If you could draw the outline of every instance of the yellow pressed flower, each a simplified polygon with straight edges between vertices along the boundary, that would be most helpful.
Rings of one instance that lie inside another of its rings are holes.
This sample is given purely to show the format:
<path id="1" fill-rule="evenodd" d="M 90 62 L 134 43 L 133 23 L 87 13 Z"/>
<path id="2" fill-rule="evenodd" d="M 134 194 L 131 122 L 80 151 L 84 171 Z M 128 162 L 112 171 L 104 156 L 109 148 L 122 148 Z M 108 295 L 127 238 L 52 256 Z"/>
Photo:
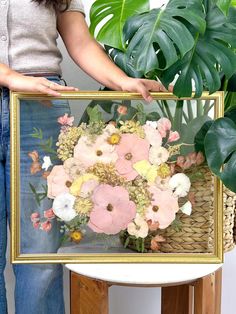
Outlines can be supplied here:
<path id="1" fill-rule="evenodd" d="M 140 175 L 148 181 L 148 182 L 153 183 L 154 183 L 157 177 L 157 171 L 158 167 L 154 165 L 151 165 L 147 160 L 143 160 L 134 164 L 133 167 L 138 173 Z"/>
<path id="2" fill-rule="evenodd" d="M 73 206 L 75 210 L 78 214 L 87 214 L 92 210 L 93 206 L 93 205 L 92 201 L 88 198 L 77 198 L 75 201 L 74 206 Z"/>
<path id="3" fill-rule="evenodd" d="M 115 145 L 119 144 L 121 137 L 118 133 L 114 133 L 107 139 L 109 140 L 107 140 L 109 144 L 114 145 Z"/>
<path id="4" fill-rule="evenodd" d="M 79 231 L 74 231 L 70 233 L 70 236 L 71 240 L 77 243 L 79 243 L 82 239 L 82 233 Z"/>
<path id="5" fill-rule="evenodd" d="M 99 181 L 98 177 L 92 174 L 86 173 L 75 180 L 72 184 L 70 188 L 70 193 L 75 196 L 80 196 L 81 189 L 83 184 L 86 182 L 90 180 L 94 180 Z"/>
<path id="6" fill-rule="evenodd" d="M 164 163 L 160 165 L 157 170 L 157 175 L 163 179 L 164 179 L 171 175 L 171 171 L 169 166 L 167 165 L 169 164 Z"/>

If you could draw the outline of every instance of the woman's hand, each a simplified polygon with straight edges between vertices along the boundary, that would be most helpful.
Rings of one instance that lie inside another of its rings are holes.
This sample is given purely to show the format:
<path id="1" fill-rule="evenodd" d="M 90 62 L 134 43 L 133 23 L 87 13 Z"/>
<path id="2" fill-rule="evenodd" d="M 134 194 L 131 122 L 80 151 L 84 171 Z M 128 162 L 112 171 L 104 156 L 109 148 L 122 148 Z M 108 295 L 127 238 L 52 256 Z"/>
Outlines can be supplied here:
<path id="1" fill-rule="evenodd" d="M 144 79 L 137 79 L 128 77 L 122 70 L 115 65 L 107 55 L 104 50 L 91 36 L 83 14 L 79 12 L 64 12 L 58 15 L 58 29 L 61 36 L 70 55 L 75 62 L 77 64 L 90 76 L 103 85 L 112 90 L 122 90 L 124 91 L 141 93 L 144 99 L 149 102 L 153 100 L 149 91 L 167 91 L 162 84 L 155 81 Z M 169 91 L 173 90 L 173 86 L 169 86 Z"/>
<path id="2" fill-rule="evenodd" d="M 154 80 L 143 79 L 133 78 L 128 77 L 121 80 L 120 86 L 121 90 L 129 92 L 136 92 L 141 94 L 142 96 L 147 102 L 151 102 L 153 99 L 150 93 L 150 91 L 157 92 L 171 92 L 173 91 L 173 87 L 171 84 L 168 89 L 168 91 L 161 83 Z"/>
<path id="3" fill-rule="evenodd" d="M 16 72 L 12 71 L 11 73 L 7 75 L 6 86 L 7 87 L 11 90 L 17 92 L 23 92 L 21 91 L 29 92 L 33 92 L 37 93 L 39 92 L 52 96 L 61 96 L 60 92 L 65 91 L 78 91 L 78 89 L 77 88 L 60 85 L 54 82 L 52 82 L 42 77 L 36 77 L 26 76 Z"/>

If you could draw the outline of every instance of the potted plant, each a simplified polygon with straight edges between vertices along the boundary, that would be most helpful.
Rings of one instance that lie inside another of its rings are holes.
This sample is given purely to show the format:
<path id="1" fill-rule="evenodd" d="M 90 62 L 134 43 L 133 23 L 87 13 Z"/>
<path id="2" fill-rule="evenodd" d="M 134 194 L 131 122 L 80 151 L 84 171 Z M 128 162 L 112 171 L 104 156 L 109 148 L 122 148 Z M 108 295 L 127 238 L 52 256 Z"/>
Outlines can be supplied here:
<path id="1" fill-rule="evenodd" d="M 103 0 L 98 0 L 93 3 L 90 13 L 91 24 L 90 29 L 92 35 L 103 44 L 107 52 L 116 64 L 130 76 L 160 80 L 166 87 L 177 77 L 173 93 L 179 97 L 191 97 L 195 86 L 194 97 L 199 98 L 204 90 L 212 93 L 221 89 L 227 91 L 228 82 L 231 78 L 229 88 L 233 83 L 233 76 L 236 72 L 236 56 L 235 52 L 236 44 L 236 14 L 235 1 L 197 0 L 188 1 L 180 0 L 171 0 L 164 6 L 150 10 L 149 1 L 128 1 L 118 0 L 111 3 Z M 234 142 L 236 134 L 236 125 L 228 117 L 222 118 L 213 123 L 208 117 L 209 105 L 198 101 L 197 106 L 197 116 L 193 116 L 190 103 L 187 110 L 183 110 L 183 103 L 180 99 L 176 104 L 175 111 L 171 113 L 168 109 L 168 104 L 164 102 L 159 102 L 159 107 L 162 111 L 163 115 L 169 118 L 181 135 L 187 134 L 194 126 L 197 136 L 190 141 L 195 144 L 197 150 L 201 150 L 205 154 L 209 168 L 232 190 L 236 191 L 234 162 L 236 154 L 236 146 Z M 226 116 L 231 116 L 236 104 L 234 92 L 230 91 L 226 95 L 225 104 Z M 226 160 L 226 166 L 223 172 L 219 171 Z M 226 137 L 230 134 L 230 142 Z M 219 148 L 216 155 L 215 147 Z"/>

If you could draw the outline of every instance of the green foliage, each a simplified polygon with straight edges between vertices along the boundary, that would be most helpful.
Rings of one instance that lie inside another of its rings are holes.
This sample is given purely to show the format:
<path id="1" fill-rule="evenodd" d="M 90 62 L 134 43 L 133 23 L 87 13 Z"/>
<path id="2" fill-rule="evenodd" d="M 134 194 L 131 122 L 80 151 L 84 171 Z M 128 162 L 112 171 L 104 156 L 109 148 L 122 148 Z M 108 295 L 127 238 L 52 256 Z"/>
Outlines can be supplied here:
<path id="1" fill-rule="evenodd" d="M 43 133 L 41 129 L 39 128 L 34 127 L 34 129 L 33 127 L 34 132 L 30 134 L 31 137 L 39 139 L 43 139 Z"/>
<path id="2" fill-rule="evenodd" d="M 166 69 L 175 63 L 179 58 L 179 56 L 183 57 L 194 46 L 194 39 L 191 33 L 182 21 L 178 20 L 181 18 L 189 22 L 196 31 L 203 33 L 206 25 L 202 8 L 201 1 L 189 1 L 185 2 L 184 6 L 180 6 L 181 1 L 177 0 L 170 1 L 165 10 L 161 9 L 154 9 L 149 12 L 134 16 L 128 19 L 128 20 L 124 27 L 124 40 L 129 42 L 126 53 L 128 58 L 132 60 L 132 64 L 135 69 L 142 72 L 144 75 L 153 70 Z"/>
<path id="3" fill-rule="evenodd" d="M 132 16 L 132 15 L 147 11 L 149 10 L 149 0 L 118 0 L 114 1 L 106 0 L 96 0 L 93 4 L 90 11 L 90 18 L 91 22 L 90 29 L 91 34 L 94 35 L 97 27 L 105 19 L 110 18 L 106 22 L 100 29 L 97 35 L 97 40 L 104 44 L 106 44 L 118 49 L 123 50 L 125 45 L 122 32 L 124 24 L 128 17 Z"/>
<path id="4" fill-rule="evenodd" d="M 232 191 L 236 192 L 236 182 L 235 178 L 236 176 L 236 125 L 231 119 L 227 118 L 222 118 L 215 120 L 207 133 L 204 142 L 205 152 L 207 159 L 208 164 L 213 173 L 219 177 L 225 185 Z"/>
<path id="5" fill-rule="evenodd" d="M 120 26 L 120 22 L 124 17 L 122 12 L 116 9 L 116 16 L 111 29 L 106 22 L 102 33 L 107 39 L 105 43 L 107 51 L 116 64 L 130 76 L 137 77 L 146 77 L 152 79 L 159 78 L 167 87 L 178 74 L 179 76 L 174 89 L 174 94 L 180 97 L 190 97 L 192 93 L 192 82 L 195 81 L 196 92 L 195 97 L 200 97 L 204 89 L 212 93 L 220 89 L 222 74 L 228 79 L 236 72 L 236 55 L 234 51 L 236 47 L 236 8 L 228 7 L 228 1 L 202 0 L 170 0 L 165 8 L 154 9 L 147 12 L 140 13 L 139 1 L 133 1 L 133 6 L 137 6 L 137 12 L 133 9 L 133 15 L 128 18 L 124 26 L 124 41 L 122 47 L 114 44 L 113 40 L 116 35 L 114 28 Z M 116 6 L 120 6 L 120 0 L 113 0 L 108 10 L 103 10 L 108 7 L 107 0 L 97 0 L 96 15 L 99 15 L 99 20 L 95 15 L 91 13 L 92 25 L 96 25 L 109 16 Z"/>
<path id="6" fill-rule="evenodd" d="M 213 123 L 213 120 L 208 120 L 210 121 L 205 122 L 203 126 L 201 128 L 197 133 L 194 139 L 195 144 L 195 148 L 196 152 L 202 152 L 204 155 L 205 157 L 205 147 L 204 145 L 205 137 L 208 131 Z"/>
<path id="7" fill-rule="evenodd" d="M 177 74 L 180 74 L 174 88 L 174 93 L 180 97 L 186 97 L 191 96 L 192 90 L 192 80 L 194 80 L 196 88 L 196 92 L 195 97 L 200 97 L 204 89 L 212 93 L 220 89 L 221 85 L 221 73 L 224 73 L 228 80 L 236 71 L 236 56 L 232 48 L 236 48 L 236 24 L 230 24 L 229 26 L 228 20 L 218 8 L 217 6 L 211 5 L 206 15 L 206 31 L 202 34 L 195 34 L 195 43 L 193 47 L 183 58 L 179 60 L 161 75 L 162 82 L 167 86 L 171 83 Z M 221 71 L 220 72 L 216 66 L 217 63 L 220 67 Z"/>
<path id="8" fill-rule="evenodd" d="M 47 196 L 47 186 L 42 184 L 41 187 L 42 185 L 43 192 L 37 192 L 33 184 L 29 183 L 30 188 L 32 192 L 34 195 L 37 205 L 40 206 L 42 200 L 46 198 Z"/>
<path id="9" fill-rule="evenodd" d="M 103 116 L 100 110 L 99 111 L 99 107 L 100 106 L 96 105 L 93 107 L 87 107 L 87 112 L 89 117 L 89 121 L 90 123 L 103 121 Z"/>
<path id="10" fill-rule="evenodd" d="M 217 5 L 225 15 L 227 15 L 229 11 L 231 6 L 236 6 L 236 0 L 213 0 L 213 2 L 217 4 Z"/>

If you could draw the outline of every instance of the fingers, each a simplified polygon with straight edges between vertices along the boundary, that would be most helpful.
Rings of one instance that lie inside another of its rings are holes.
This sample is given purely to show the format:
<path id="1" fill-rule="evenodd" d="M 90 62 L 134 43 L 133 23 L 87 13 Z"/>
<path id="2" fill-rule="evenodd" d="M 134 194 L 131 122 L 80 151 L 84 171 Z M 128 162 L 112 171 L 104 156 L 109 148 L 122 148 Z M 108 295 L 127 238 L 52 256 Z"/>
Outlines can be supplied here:
<path id="1" fill-rule="evenodd" d="M 153 99 L 149 91 L 146 87 L 145 84 L 144 85 L 141 81 L 138 85 L 137 91 L 141 94 L 145 101 L 150 102 L 154 101 L 153 100 Z"/>
<path id="2" fill-rule="evenodd" d="M 53 96 L 57 97 L 61 95 L 59 92 L 53 90 L 48 87 L 47 87 L 44 85 L 39 85 L 38 87 L 38 91 L 45 94 L 50 95 L 48 96 Z"/>
<path id="3" fill-rule="evenodd" d="M 45 93 L 51 96 L 56 96 L 56 97 L 60 96 L 62 91 L 78 91 L 79 89 L 74 87 L 68 86 L 64 86 L 57 83 L 53 82 L 50 81 L 45 78 L 40 78 L 38 82 L 38 91 Z"/>

